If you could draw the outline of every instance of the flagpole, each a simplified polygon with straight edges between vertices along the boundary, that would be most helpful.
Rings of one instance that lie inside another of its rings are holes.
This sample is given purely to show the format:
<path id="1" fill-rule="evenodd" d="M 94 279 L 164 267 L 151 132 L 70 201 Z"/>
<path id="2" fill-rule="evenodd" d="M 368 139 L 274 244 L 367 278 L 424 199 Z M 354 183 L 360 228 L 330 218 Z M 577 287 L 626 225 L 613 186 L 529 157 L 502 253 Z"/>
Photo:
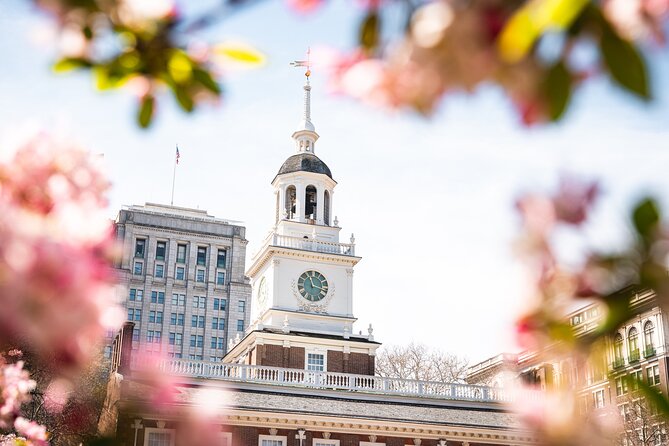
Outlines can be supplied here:
<path id="1" fill-rule="evenodd" d="M 176 173 L 176 169 L 178 162 L 178 158 L 175 157 L 175 160 L 173 172 L 173 179 L 172 188 L 171 201 L 170 205 L 173 206 L 174 198 L 175 181 Z M 177 153 L 178 151 L 178 144 L 176 147 Z"/>

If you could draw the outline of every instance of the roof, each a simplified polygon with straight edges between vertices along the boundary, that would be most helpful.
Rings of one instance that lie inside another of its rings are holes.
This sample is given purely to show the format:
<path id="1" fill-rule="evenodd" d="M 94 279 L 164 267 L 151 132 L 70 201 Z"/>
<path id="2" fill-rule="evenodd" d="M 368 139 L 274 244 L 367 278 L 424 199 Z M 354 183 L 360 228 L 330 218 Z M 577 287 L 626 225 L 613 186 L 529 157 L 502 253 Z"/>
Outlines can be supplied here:
<path id="1" fill-rule="evenodd" d="M 517 429 L 520 424 L 518 415 L 508 412 L 504 407 L 468 407 L 453 401 L 440 401 L 441 404 L 433 404 L 429 401 L 421 402 L 410 401 L 404 402 L 381 395 L 367 396 L 367 400 L 354 399 L 346 392 L 333 392 L 329 395 L 320 395 L 315 392 L 311 395 L 288 394 L 276 389 L 270 391 L 254 390 L 240 390 L 228 387 L 225 398 L 218 403 L 225 407 L 253 412 L 259 411 L 280 414 L 324 415 L 339 418 L 374 420 L 385 422 L 407 422 L 425 425 L 470 427 L 500 429 Z M 175 404 L 180 405 L 195 404 L 201 387 L 184 385 L 179 385 L 175 397 Z M 131 401 L 145 400 L 151 396 L 150 386 L 130 380 L 126 396 Z"/>
<path id="2" fill-rule="evenodd" d="M 277 176 L 279 175 L 302 171 L 305 172 L 317 173 L 326 175 L 332 179 L 332 174 L 328 166 L 314 154 L 303 152 L 291 156 L 286 160 L 278 171 Z"/>

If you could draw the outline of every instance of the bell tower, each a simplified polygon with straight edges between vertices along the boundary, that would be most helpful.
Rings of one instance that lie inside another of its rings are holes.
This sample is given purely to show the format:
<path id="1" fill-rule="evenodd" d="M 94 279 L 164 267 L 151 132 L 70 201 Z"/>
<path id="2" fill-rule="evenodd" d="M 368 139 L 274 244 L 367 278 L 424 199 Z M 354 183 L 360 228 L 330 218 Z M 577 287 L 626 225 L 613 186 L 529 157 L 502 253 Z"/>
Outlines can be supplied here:
<path id="1" fill-rule="evenodd" d="M 251 279 L 253 291 L 251 322 L 245 338 L 230 348 L 226 361 L 295 368 L 304 368 L 311 359 L 320 357 L 323 361 L 321 371 L 351 372 L 366 374 L 374 374 L 373 357 L 379 344 L 373 341 L 371 326 L 366 335 L 353 335 L 353 269 L 360 259 L 355 253 L 355 240 L 352 234 L 349 241 L 341 242 L 339 222 L 334 213 L 333 198 L 337 184 L 330 169 L 315 153 L 315 145 L 319 137 L 311 120 L 311 100 L 310 69 L 308 59 L 293 64 L 306 67 L 302 118 L 292 136 L 296 152 L 285 160 L 272 181 L 275 197 L 275 222 L 257 253 L 253 256 L 247 274 Z M 348 358 L 352 355 L 356 359 L 353 372 L 338 359 L 329 362 L 327 358 Z M 280 347 L 284 349 L 281 359 L 266 360 L 268 351 Z"/>

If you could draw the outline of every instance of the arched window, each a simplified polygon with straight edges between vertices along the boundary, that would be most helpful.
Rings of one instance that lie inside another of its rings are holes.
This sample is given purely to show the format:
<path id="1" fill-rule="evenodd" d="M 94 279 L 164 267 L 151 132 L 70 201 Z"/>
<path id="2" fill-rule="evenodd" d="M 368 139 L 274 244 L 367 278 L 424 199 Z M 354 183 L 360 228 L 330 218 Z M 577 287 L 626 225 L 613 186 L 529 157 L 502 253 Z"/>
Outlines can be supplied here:
<path id="1" fill-rule="evenodd" d="M 324 195 L 324 224 L 328 226 L 330 225 L 330 195 L 329 191 L 325 190 Z"/>
<path id="2" fill-rule="evenodd" d="M 317 211 L 316 212 L 317 206 L 317 190 L 313 185 L 309 185 L 306 189 L 305 194 L 305 212 L 304 219 L 315 219 Z"/>
<path id="3" fill-rule="evenodd" d="M 293 219 L 296 211 L 296 187 L 291 185 L 286 188 L 285 199 L 285 210 L 288 219 Z"/>
<path id="4" fill-rule="evenodd" d="M 633 327 L 629 329 L 628 336 L 629 358 L 630 362 L 634 361 L 638 361 L 640 356 L 639 352 L 638 333 L 637 328 Z"/>
<path id="5" fill-rule="evenodd" d="M 614 352 L 614 364 L 613 362 L 614 369 L 623 365 L 623 339 L 622 335 L 618 333 L 615 337 L 613 346 Z"/>
<path id="6" fill-rule="evenodd" d="M 654 343 L 654 325 L 652 321 L 647 321 L 644 326 L 645 353 L 646 358 L 655 354 Z"/>

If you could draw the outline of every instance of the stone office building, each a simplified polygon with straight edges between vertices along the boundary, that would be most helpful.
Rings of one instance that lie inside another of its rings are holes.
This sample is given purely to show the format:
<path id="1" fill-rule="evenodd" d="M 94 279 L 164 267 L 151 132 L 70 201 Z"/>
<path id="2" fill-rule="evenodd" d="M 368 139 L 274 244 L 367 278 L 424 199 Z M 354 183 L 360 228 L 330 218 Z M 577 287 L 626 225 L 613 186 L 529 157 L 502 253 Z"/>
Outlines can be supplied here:
<path id="1" fill-rule="evenodd" d="M 120 211 L 115 222 L 116 234 L 124 252 L 117 269 L 121 285 L 119 293 L 127 309 L 128 320 L 134 323 L 133 348 L 149 352 L 160 352 L 169 357 L 195 360 L 222 361 L 230 341 L 243 334 L 249 324 L 251 287 L 244 273 L 247 243 L 244 227 L 209 215 L 206 211 L 147 203 L 143 206 L 130 206 Z"/>

